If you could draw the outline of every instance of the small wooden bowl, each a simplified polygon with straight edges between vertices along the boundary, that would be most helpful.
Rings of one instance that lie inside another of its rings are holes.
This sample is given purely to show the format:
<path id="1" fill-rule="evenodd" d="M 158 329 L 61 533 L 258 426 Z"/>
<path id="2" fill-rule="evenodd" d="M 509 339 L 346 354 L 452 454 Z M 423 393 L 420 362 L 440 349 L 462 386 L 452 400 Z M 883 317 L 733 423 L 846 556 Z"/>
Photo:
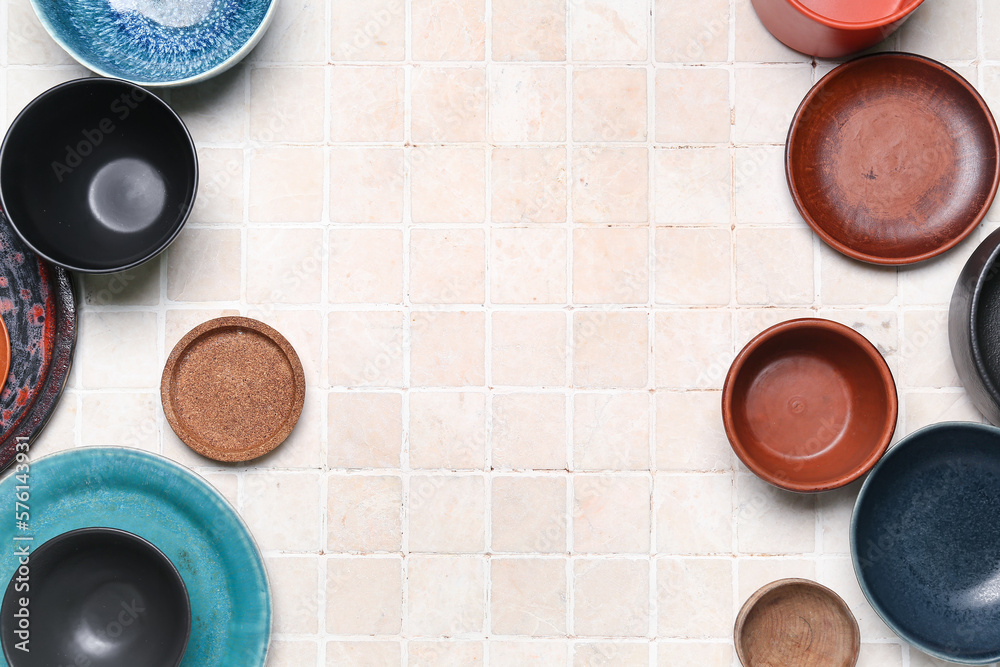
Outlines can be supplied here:
<path id="1" fill-rule="evenodd" d="M 835 69 L 818 82 L 802 102 L 792 122 L 786 144 L 786 174 L 793 201 L 806 222 L 827 244 L 854 259 L 876 264 L 899 265 L 927 260 L 953 247 L 972 232 L 984 218 L 996 194 L 1000 177 L 1000 135 L 990 109 L 975 88 L 955 71 L 931 59 L 907 53 L 884 53 L 858 58 Z"/>
<path id="2" fill-rule="evenodd" d="M 854 667 L 858 661 L 861 639 L 858 623 L 844 600 L 832 590 L 813 581 L 802 579 L 782 579 L 766 585 L 753 594 L 744 604 L 735 622 L 734 639 L 738 657 L 744 667 Z"/>

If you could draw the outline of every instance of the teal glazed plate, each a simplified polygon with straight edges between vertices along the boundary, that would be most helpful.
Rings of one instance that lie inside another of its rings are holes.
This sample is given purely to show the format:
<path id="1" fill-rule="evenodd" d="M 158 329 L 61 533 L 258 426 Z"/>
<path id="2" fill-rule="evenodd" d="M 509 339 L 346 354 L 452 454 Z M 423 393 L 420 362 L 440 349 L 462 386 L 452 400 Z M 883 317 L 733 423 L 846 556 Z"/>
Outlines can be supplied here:
<path id="1" fill-rule="evenodd" d="M 42 24 L 55 41 L 80 63 L 98 74 L 123 79 L 142 86 L 174 86 L 199 82 L 221 73 L 243 59 L 263 36 L 273 17 L 277 0 L 30 0 Z"/>
<path id="2" fill-rule="evenodd" d="M 24 480 L 15 479 L 19 469 L 15 465 L 0 483 L 0 505 L 11 519 L 0 523 L 0 579 L 5 587 L 18 566 L 15 537 L 32 536 L 33 549 L 59 534 L 83 527 L 111 527 L 134 533 L 158 547 L 178 569 L 188 590 L 192 612 L 191 634 L 181 667 L 263 667 L 270 638 L 271 611 L 270 591 L 262 557 L 246 525 L 228 502 L 202 478 L 169 459 L 143 451 L 116 447 L 85 448 L 60 452 L 30 463 L 29 480 L 29 530 L 17 531 L 14 519 L 15 493 Z"/>

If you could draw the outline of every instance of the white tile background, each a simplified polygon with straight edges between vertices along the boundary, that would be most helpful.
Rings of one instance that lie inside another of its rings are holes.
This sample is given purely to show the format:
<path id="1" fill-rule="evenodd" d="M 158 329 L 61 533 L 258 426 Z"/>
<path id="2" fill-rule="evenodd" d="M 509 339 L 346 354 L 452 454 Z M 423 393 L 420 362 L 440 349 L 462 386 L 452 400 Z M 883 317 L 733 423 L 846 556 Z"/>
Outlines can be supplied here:
<path id="1" fill-rule="evenodd" d="M 788 51 L 762 30 L 748 0 L 536 0 L 282 0 L 275 25 L 245 64 L 209 83 L 163 93 L 182 114 L 199 144 L 203 180 L 196 213 L 169 253 L 125 275 L 80 280 L 81 334 L 71 383 L 35 454 L 76 446 L 118 444 L 158 451 L 200 471 L 239 507 L 265 551 L 275 599 L 274 642 L 268 665 L 731 665 L 731 623 L 742 601 L 766 581 L 794 575 L 817 579 L 845 596 L 862 624 L 862 667 L 921 667 L 938 663 L 902 646 L 865 603 L 849 566 L 847 526 L 857 486 L 815 497 L 782 493 L 753 478 L 731 455 L 719 418 L 719 390 L 734 352 L 765 326 L 796 316 L 819 315 L 847 323 L 868 336 L 889 360 L 900 390 L 899 436 L 939 419 L 980 419 L 961 389 L 948 354 L 945 319 L 954 279 L 986 228 L 937 261 L 901 270 L 864 266 L 833 253 L 809 233 L 788 199 L 780 160 L 788 121 L 808 87 L 833 66 Z M 186 331 L 209 317 L 237 313 L 258 317 L 283 331 L 302 356 L 310 388 L 303 417 L 291 439 L 273 454 L 246 466 L 221 466 L 193 455 L 173 436 L 159 408 L 158 380 L 167 353 Z M 885 47 L 910 50 L 943 60 L 974 82 L 993 105 L 1000 101 L 1000 5 L 988 0 L 929 0 Z M 45 36 L 26 0 L 0 1 L 0 121 L 4 127 L 30 98 L 57 82 L 86 75 Z"/>

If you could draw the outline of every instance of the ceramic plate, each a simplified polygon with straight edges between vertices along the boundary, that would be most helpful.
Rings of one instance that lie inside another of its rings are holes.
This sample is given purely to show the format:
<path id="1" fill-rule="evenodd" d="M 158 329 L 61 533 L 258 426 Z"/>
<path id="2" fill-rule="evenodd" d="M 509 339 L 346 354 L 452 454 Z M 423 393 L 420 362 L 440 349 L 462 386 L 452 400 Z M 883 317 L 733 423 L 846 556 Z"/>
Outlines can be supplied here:
<path id="1" fill-rule="evenodd" d="M 215 460 L 231 462 L 251 460 L 272 451 L 288 437 L 300 417 L 305 397 L 305 379 L 301 363 L 294 349 L 280 333 L 262 322 L 246 317 L 224 317 L 208 321 L 196 327 L 177 343 L 166 363 L 161 382 L 161 399 L 166 418 L 179 438 L 199 454 Z"/>
<path id="2" fill-rule="evenodd" d="M 14 458 L 19 437 L 34 440 L 54 411 L 69 374 L 77 332 L 77 313 L 70 277 L 66 271 L 48 264 L 29 251 L 13 231 L 0 210 L 0 311 L 9 334 L 11 353 L 11 362 L 5 385 L 0 393 L 0 469 L 6 468 Z"/>
<path id="3" fill-rule="evenodd" d="M 866 480 L 857 499 L 851 526 L 851 550 L 858 581 L 870 603 L 890 628 L 910 644 L 935 657 L 964 664 L 990 664 L 1000 659 L 1000 532 L 996 529 L 1000 511 L 1000 428 L 969 422 L 936 424 L 909 435 L 888 451 Z"/>
<path id="4" fill-rule="evenodd" d="M 803 218 L 826 243 L 852 258 L 878 264 L 907 264 L 927 259 L 952 248 L 976 228 L 992 204 L 1000 177 L 1000 136 L 988 106 L 972 85 L 944 64 L 913 54 L 883 53 L 857 59 L 840 66 L 822 79 L 803 100 L 792 122 L 786 146 L 786 174 L 792 197 Z"/>
<path id="5" fill-rule="evenodd" d="M 31 536 L 35 547 L 66 531 L 87 527 L 110 527 L 134 533 L 158 547 L 177 566 L 190 596 L 192 615 L 191 635 L 181 667 L 263 667 L 269 642 L 271 613 L 270 592 L 263 560 L 246 525 L 227 501 L 201 477 L 163 457 L 131 448 L 85 448 L 56 453 L 29 464 L 29 530 L 16 531 L 12 512 L 16 486 L 24 482 L 15 478 L 16 467 L 0 483 L 0 502 L 11 509 L 11 521 L 0 522 L 0 542 L 9 546 L 0 552 L 0 580 L 7 583 L 19 565 L 14 554 L 15 537 Z"/>
<path id="6" fill-rule="evenodd" d="M 273 16 L 278 0 L 72 0 L 30 0 L 42 24 L 57 43 L 81 64 L 102 75 L 124 79 L 140 85 L 159 86 L 187 84 L 203 80 L 222 72 L 241 60 L 263 36 Z"/>

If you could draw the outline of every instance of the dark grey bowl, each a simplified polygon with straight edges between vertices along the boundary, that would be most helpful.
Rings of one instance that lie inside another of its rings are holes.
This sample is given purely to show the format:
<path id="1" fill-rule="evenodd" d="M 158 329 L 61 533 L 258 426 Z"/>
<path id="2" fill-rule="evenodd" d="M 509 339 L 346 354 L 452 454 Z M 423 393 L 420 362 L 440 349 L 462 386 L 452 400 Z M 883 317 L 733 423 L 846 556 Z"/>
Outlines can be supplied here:
<path id="1" fill-rule="evenodd" d="M 958 373 L 974 405 L 994 424 L 1000 427 L 1000 338 L 1000 229 L 985 239 L 973 253 L 961 273 L 954 290 L 949 311 L 949 338 L 952 355 Z"/>
<path id="2" fill-rule="evenodd" d="M 851 552 L 859 584 L 875 610 L 893 631 L 916 648 L 935 657 L 960 664 L 983 665 L 1000 660 L 1000 533 L 995 529 L 1000 508 L 1000 429 L 980 423 L 954 422 L 934 424 L 907 436 L 884 455 L 863 484 L 854 510 L 851 527 Z"/>
<path id="3" fill-rule="evenodd" d="M 3 598 L 0 623 L 0 637 L 4 655 L 11 667 L 53 667 L 57 665 L 86 665 L 94 667 L 178 667 L 181 662 L 191 631 L 190 601 L 183 580 L 171 561 L 156 547 L 138 535 L 111 528 L 81 528 L 52 538 L 33 551 L 25 564 L 14 573 Z M 17 645 L 27 639 L 29 651 L 20 650 Z M 29 613 L 27 622 L 22 621 L 24 607 Z"/>
<path id="4" fill-rule="evenodd" d="M 195 200 L 198 178 L 198 163 L 195 145 L 181 118 L 158 96 L 130 83 L 114 79 L 88 78 L 63 83 L 45 92 L 28 104 L 11 124 L 0 150 L 0 207 L 20 238 L 41 257 L 68 269 L 94 273 L 114 272 L 133 267 L 157 255 L 173 241 L 187 220 Z"/>

